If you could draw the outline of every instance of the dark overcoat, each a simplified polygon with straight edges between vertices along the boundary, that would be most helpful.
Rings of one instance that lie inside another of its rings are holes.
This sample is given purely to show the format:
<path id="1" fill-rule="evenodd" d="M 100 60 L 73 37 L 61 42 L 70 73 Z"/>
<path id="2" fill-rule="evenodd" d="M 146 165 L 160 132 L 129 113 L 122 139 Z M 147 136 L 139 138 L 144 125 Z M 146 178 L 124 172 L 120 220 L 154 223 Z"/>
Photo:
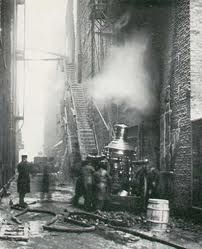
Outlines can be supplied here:
<path id="1" fill-rule="evenodd" d="M 41 190 L 42 192 L 47 193 L 49 192 L 50 182 L 50 177 L 49 170 L 47 165 L 45 165 L 43 171 L 42 183 Z"/>
<path id="2" fill-rule="evenodd" d="M 17 165 L 18 174 L 17 185 L 17 189 L 18 193 L 23 193 L 25 194 L 30 192 L 30 183 L 29 168 L 29 164 L 26 162 L 22 162 Z"/>

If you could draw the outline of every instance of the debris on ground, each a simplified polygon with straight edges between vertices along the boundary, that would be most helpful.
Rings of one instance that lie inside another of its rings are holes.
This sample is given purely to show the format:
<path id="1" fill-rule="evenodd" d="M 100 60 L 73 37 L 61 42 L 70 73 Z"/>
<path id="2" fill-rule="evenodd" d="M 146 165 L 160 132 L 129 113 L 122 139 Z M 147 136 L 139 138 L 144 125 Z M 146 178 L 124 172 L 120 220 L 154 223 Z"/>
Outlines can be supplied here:
<path id="1" fill-rule="evenodd" d="M 28 235 L 29 233 L 29 227 L 26 225 L 13 225 L 3 224 L 1 225 L 0 234 L 0 239 L 7 240 L 24 241 L 28 241 L 29 237 Z"/>
<path id="2" fill-rule="evenodd" d="M 117 243 L 122 244 L 133 243 L 139 241 L 140 238 L 137 237 L 126 233 L 121 231 L 117 231 L 113 229 L 104 227 L 103 229 L 100 225 L 98 231 L 97 229 L 97 234 L 101 235 L 102 236 L 106 239 L 108 240 L 112 240 L 116 242 Z"/>
<path id="3" fill-rule="evenodd" d="M 128 227 L 132 227 L 138 224 L 144 224 L 145 222 L 145 218 L 142 216 L 137 216 L 130 214 L 127 212 L 110 212 L 98 211 L 94 213 L 80 212 L 73 212 L 69 214 L 72 219 L 86 223 L 92 224 L 97 226 L 98 225 L 111 224 L 111 225 Z"/>
<path id="4" fill-rule="evenodd" d="M 202 232 L 202 228 L 201 224 L 197 224 L 193 221 L 192 220 L 188 220 L 176 217 L 172 217 L 171 219 L 170 217 L 169 228 L 172 229 L 176 229 L 174 228 L 185 230 L 183 231 L 188 231 L 196 233 Z"/>

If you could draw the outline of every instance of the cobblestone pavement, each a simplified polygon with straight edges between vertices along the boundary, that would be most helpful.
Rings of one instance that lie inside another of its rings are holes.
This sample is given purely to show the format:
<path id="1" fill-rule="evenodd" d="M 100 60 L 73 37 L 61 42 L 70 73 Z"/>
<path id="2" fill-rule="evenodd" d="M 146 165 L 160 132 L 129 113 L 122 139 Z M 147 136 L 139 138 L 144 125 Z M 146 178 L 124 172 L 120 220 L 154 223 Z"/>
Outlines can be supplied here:
<path id="1" fill-rule="evenodd" d="M 30 226 L 29 239 L 27 242 L 18 241 L 0 240 L 0 249 L 15 249 L 13 248 L 22 249 L 124 249 L 128 248 L 139 249 L 172 249 L 173 247 L 166 246 L 155 242 L 152 242 L 138 238 L 140 240 L 129 243 L 112 238 L 106 234 L 98 232 L 82 233 L 76 233 L 50 232 L 43 230 L 42 225 L 48 220 L 52 218 L 52 217 L 46 214 L 32 213 L 27 213 L 19 218 Z M 70 200 L 73 194 L 73 187 L 71 186 L 56 187 L 52 195 L 52 201 L 48 202 L 41 202 L 39 192 L 37 192 L 36 178 L 32 178 L 31 185 L 31 193 L 26 196 L 26 203 L 37 202 L 29 206 L 33 208 L 36 208 L 34 207 L 52 210 L 58 213 L 67 209 L 71 211 L 76 210 L 71 205 Z M 18 203 L 18 200 L 16 192 L 16 182 L 12 181 L 9 191 L 10 191 L 11 195 L 2 199 L 0 207 L 0 216 L 1 222 L 8 222 L 12 223 L 11 219 L 11 215 L 16 213 L 16 210 L 11 210 L 9 206 L 9 202 L 12 198 L 13 203 Z"/>

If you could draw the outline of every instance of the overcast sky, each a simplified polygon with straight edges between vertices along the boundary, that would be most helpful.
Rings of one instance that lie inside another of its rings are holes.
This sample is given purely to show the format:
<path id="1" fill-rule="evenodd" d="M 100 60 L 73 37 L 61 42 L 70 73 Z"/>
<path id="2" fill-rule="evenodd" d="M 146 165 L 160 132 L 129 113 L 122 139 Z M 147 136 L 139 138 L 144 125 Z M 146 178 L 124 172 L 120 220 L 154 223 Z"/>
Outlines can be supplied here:
<path id="1" fill-rule="evenodd" d="M 65 24 L 66 0 L 26 0 L 26 49 L 27 47 L 26 57 L 32 58 L 53 57 L 54 55 L 36 52 L 39 50 L 56 53 L 64 54 L 65 50 Z M 45 61 L 36 61 L 32 62 L 26 62 L 25 106 L 25 122 L 22 130 L 25 149 L 20 152 L 28 154 L 30 160 L 42 150 L 43 142 L 43 138 L 44 112 L 44 106 L 46 95 L 46 93 L 52 84 L 56 84 L 55 80 L 56 78 L 56 62 L 52 61 L 49 62 Z M 22 114 L 23 77 L 23 63 L 18 63 L 18 85 L 20 100 L 20 111 Z M 23 7 L 19 7 L 19 14 L 20 16 L 18 24 L 19 29 L 18 34 L 18 49 L 22 49 L 23 45 Z"/>

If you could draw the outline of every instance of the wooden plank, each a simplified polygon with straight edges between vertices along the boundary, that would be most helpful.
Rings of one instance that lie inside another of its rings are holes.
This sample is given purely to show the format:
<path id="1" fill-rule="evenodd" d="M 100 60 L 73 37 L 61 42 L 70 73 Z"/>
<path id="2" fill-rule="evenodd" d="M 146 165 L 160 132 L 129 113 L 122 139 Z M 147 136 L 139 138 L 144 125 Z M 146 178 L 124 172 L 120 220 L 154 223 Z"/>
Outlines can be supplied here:
<path id="1" fill-rule="evenodd" d="M 7 240 L 24 241 L 28 241 L 29 237 L 29 226 L 27 225 L 11 225 L 3 224 L 0 230 L 0 239 L 3 240 Z"/>

